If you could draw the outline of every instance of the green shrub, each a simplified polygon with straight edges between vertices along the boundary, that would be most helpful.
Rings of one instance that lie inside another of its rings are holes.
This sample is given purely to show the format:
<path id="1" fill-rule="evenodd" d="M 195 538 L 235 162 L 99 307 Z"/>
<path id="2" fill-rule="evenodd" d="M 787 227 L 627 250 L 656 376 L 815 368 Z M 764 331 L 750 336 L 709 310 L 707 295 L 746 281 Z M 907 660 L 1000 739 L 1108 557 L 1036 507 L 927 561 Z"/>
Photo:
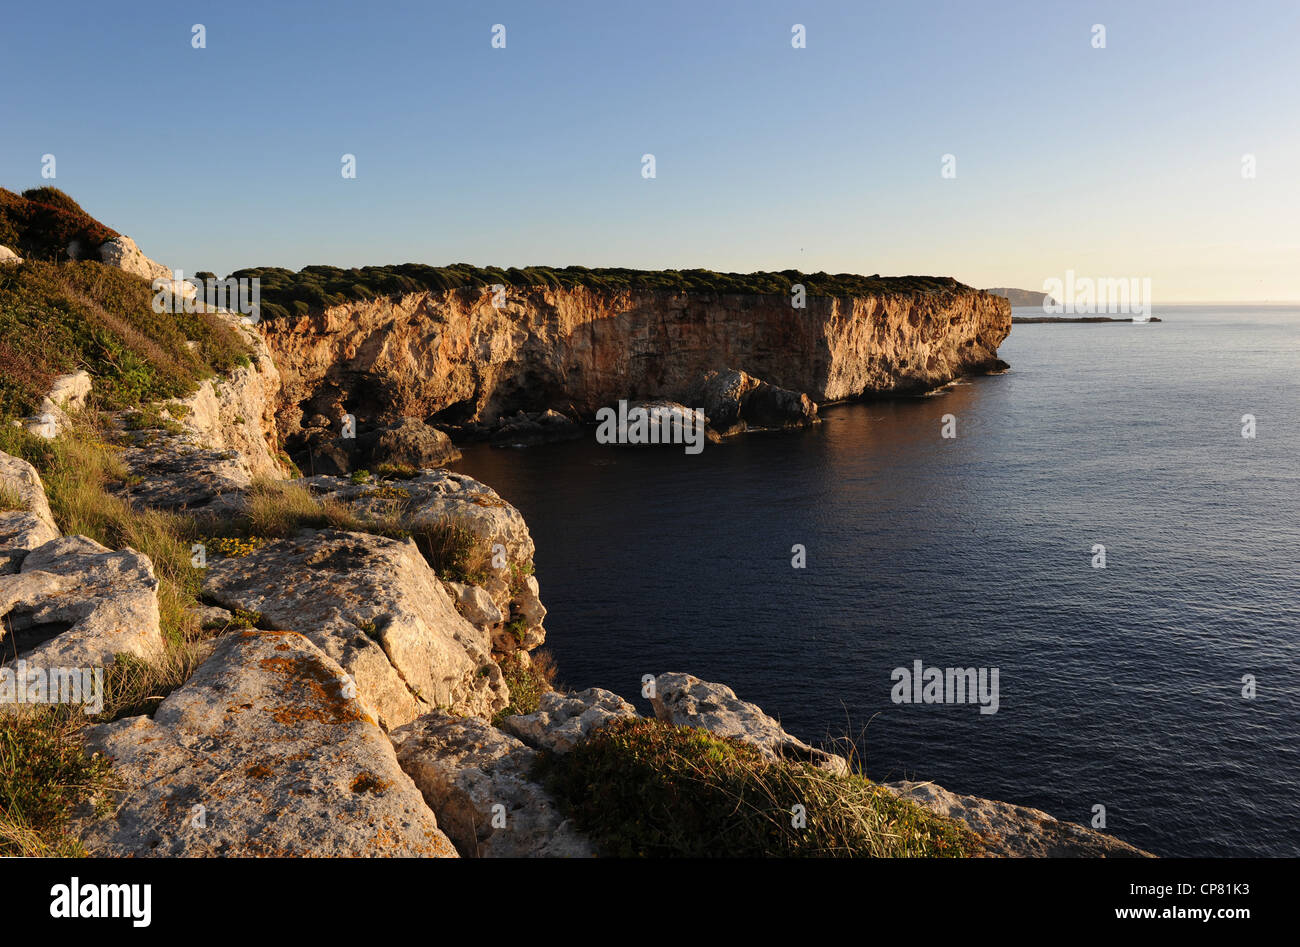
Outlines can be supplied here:
<path id="1" fill-rule="evenodd" d="M 68 247 L 75 243 L 89 253 L 119 234 L 84 213 L 74 200 L 56 188 L 39 188 L 30 190 L 21 196 L 0 187 L 0 243 L 31 259 L 68 260 Z"/>
<path id="2" fill-rule="evenodd" d="M 0 713 L 0 856 L 65 857 L 85 854 L 69 828 L 69 814 L 84 803 L 93 811 L 103 811 L 107 802 L 107 790 L 112 787 L 110 764 L 105 758 L 87 756 L 77 735 L 79 722 L 68 714 L 49 709 L 28 708 L 20 714 Z"/>
<path id="3" fill-rule="evenodd" d="M 752 745 L 701 730 L 640 718 L 623 718 L 610 723 L 566 755 L 548 758 L 543 775 L 552 791 L 605 855 L 665 857 L 846 856 L 962 856 L 978 852 L 979 840 L 960 822 L 935 816 L 857 774 L 839 776 L 806 764 L 768 762 Z M 795 826 L 795 805 L 804 807 L 806 826 Z"/>
<path id="4" fill-rule="evenodd" d="M 24 190 L 21 196 L 28 201 L 51 206 L 70 213 L 82 216 L 88 216 L 78 203 L 59 188 L 44 186 Z"/>
<path id="5" fill-rule="evenodd" d="M 537 711 L 541 696 L 555 689 L 556 664 L 548 651 L 538 651 L 530 654 L 526 663 L 516 653 L 497 657 L 497 663 L 501 669 L 510 694 L 510 704 L 496 715 L 496 721 L 508 716 L 530 714 Z"/>

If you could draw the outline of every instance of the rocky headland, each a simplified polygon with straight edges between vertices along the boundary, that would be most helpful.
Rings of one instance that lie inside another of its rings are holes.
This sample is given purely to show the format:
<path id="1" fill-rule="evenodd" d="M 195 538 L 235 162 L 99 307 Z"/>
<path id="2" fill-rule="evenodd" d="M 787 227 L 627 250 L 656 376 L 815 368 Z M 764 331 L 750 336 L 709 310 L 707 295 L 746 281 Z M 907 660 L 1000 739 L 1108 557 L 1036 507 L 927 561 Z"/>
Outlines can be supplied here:
<path id="1" fill-rule="evenodd" d="M 1007 301 L 960 285 L 936 291 L 810 298 L 798 309 L 785 296 L 590 288 L 513 287 L 501 300 L 489 288 L 425 291 L 348 303 L 265 321 L 263 332 L 283 381 L 278 421 L 298 465 L 322 472 L 346 472 L 344 464 L 365 463 L 339 457 L 334 435 L 350 415 L 364 436 L 404 417 L 416 417 L 460 440 L 487 440 L 512 446 L 580 436 L 598 410 L 622 400 L 673 402 L 704 410 L 716 435 L 816 424 L 818 404 L 868 396 L 922 393 L 968 374 L 1004 369 L 996 350 L 1011 328 Z"/>
<path id="2" fill-rule="evenodd" d="M 542 646 L 550 633 L 525 518 L 489 486 L 440 467 L 456 455 L 444 429 L 526 439 L 549 425 L 577 437 L 593 412 L 617 399 L 667 399 L 705 406 L 716 435 L 814 423 L 818 402 L 932 388 L 963 374 L 999 368 L 995 350 L 1010 328 L 1008 303 L 978 291 L 810 299 L 802 312 L 781 298 L 540 289 L 509 294 L 504 307 L 464 290 L 376 299 L 251 326 L 234 313 L 214 313 L 245 346 L 237 363 L 178 396 L 126 406 L 97 398 L 99 378 L 61 375 L 33 415 L 6 426 L 0 464 L 0 623 L 7 693 L 0 717 L 19 727 L 36 709 L 15 699 L 18 687 L 47 686 L 52 668 L 106 668 L 110 703 L 70 731 L 96 768 L 96 789 L 67 812 L 66 829 L 79 851 L 116 856 L 289 855 L 537 857 L 685 853 L 699 838 L 673 819 L 734 817 L 734 792 L 757 791 L 778 819 L 719 832 L 721 851 L 799 854 L 1146 855 L 1115 838 L 1032 810 L 909 782 L 885 787 L 865 779 L 848 747 L 809 745 L 724 685 L 669 671 L 641 683 L 654 715 L 646 718 L 616 690 L 556 691 Z M 114 239 L 102 262 L 149 279 L 166 270 Z M 650 835 L 638 810 L 649 780 L 676 801 Z M 792 800 L 809 806 L 807 826 L 782 827 Z M 316 467 L 305 476 L 290 463 L 295 449 Z M 348 416 L 359 422 L 356 438 L 339 437 Z M 86 469 L 80 487 L 66 471 L 79 463 Z"/>

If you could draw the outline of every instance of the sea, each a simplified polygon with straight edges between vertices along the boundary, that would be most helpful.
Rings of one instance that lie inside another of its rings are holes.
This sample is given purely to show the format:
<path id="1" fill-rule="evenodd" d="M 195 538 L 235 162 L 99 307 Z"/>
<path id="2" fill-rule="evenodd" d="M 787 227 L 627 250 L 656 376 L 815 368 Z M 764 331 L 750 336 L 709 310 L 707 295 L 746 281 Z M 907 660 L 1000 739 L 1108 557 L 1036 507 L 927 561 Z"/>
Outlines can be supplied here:
<path id="1" fill-rule="evenodd" d="M 1005 374 L 969 378 L 924 398 L 831 404 L 811 430 L 746 434 L 692 455 L 674 446 L 617 447 L 585 440 L 520 449 L 471 446 L 455 468 L 484 481 L 522 511 L 533 534 L 550 650 L 566 688 L 605 687 L 651 709 L 641 695 L 644 676 L 677 670 L 728 685 L 808 742 L 851 738 L 871 779 L 932 781 L 951 791 L 1013 802 L 1103 830 L 1161 856 L 1300 856 L 1300 307 L 1275 305 L 1156 306 L 1159 323 L 1016 325 L 998 353 L 1012 366 Z M 949 668 L 997 673 L 997 705 L 947 687 Z M 909 687 L 918 664 L 942 674 L 942 693 Z"/>

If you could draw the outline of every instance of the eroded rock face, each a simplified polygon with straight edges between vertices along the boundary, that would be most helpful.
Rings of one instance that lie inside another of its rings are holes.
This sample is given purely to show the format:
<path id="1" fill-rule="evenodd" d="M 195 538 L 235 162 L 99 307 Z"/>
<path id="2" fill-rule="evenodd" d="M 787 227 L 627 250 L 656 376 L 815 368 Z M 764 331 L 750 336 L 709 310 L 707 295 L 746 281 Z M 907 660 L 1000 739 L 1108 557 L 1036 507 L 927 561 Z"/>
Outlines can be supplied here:
<path id="1" fill-rule="evenodd" d="M 372 708 L 384 729 L 394 728 L 438 707 L 489 717 L 509 703 L 508 691 L 485 634 L 458 615 L 450 597 L 414 544 L 366 534 L 326 530 L 307 531 L 292 539 L 268 543 L 246 557 L 209 560 L 202 593 L 222 607 L 258 614 L 264 627 L 299 631 L 355 678 L 359 698 Z"/>
<path id="2" fill-rule="evenodd" d="M 240 632 L 227 635 L 189 681 L 164 700 L 151 719 L 140 715 L 91 729 L 87 747 L 114 758 L 114 770 L 125 788 L 112 815 L 86 825 L 81 836 L 89 852 L 111 856 L 455 856 L 456 852 L 409 777 L 400 768 L 391 744 L 360 701 L 347 697 L 344 670 L 302 636 L 291 632 Z"/>
<path id="3" fill-rule="evenodd" d="M 254 477 L 281 478 L 287 473 L 278 451 L 280 436 L 276 420 L 281 383 L 279 371 L 260 333 L 247 325 L 236 314 L 218 313 L 245 341 L 251 350 L 250 364 L 237 366 L 226 376 L 204 381 L 196 393 L 181 402 L 189 409 L 179 419 L 208 449 L 238 452 Z"/>
<path id="4" fill-rule="evenodd" d="M 256 477 L 279 479 L 287 472 L 278 452 L 279 435 L 275 418 L 280 382 L 278 371 L 259 334 L 231 313 L 217 313 L 250 345 L 250 364 L 236 367 L 228 376 L 203 381 L 193 395 L 161 404 L 160 416 L 166 419 L 169 429 L 135 431 L 122 457 L 134 481 L 123 493 L 137 506 L 175 511 L 221 514 L 243 510 L 246 491 Z M 122 412 L 118 417 L 123 420 L 130 412 Z"/>
<path id="5" fill-rule="evenodd" d="M 0 574 L 17 572 L 23 560 L 29 552 L 60 536 L 49 506 L 39 474 L 28 462 L 0 451 L 0 487 L 17 499 L 19 509 L 0 509 Z"/>
<path id="6" fill-rule="evenodd" d="M 1043 811 L 999 801 L 955 794 L 933 784 L 904 781 L 885 785 L 888 789 L 940 815 L 961 820 L 984 839 L 990 854 L 1016 857 L 1154 857 L 1149 853 L 1104 833 L 1061 821 Z"/>
<path id="7" fill-rule="evenodd" d="M 600 727 L 614 718 L 639 716 L 634 706 L 612 692 L 599 688 L 590 688 L 583 691 L 566 694 L 551 691 L 540 698 L 538 710 L 532 714 L 506 717 L 501 723 L 502 728 L 532 747 L 562 754 L 570 751 Z"/>
<path id="8" fill-rule="evenodd" d="M 392 410 L 454 424 L 493 423 L 504 415 L 555 409 L 590 419 L 598 409 L 621 400 L 685 399 L 702 374 L 731 367 L 824 403 L 870 393 L 926 390 L 995 364 L 998 347 L 1011 329 L 1008 301 L 976 290 L 808 298 L 806 309 L 793 309 L 787 296 L 533 287 L 509 289 L 505 305 L 494 306 L 490 289 L 413 293 L 403 297 L 350 303 L 300 317 L 263 323 L 286 383 L 282 424 L 292 432 L 322 393 L 332 393 L 355 414 Z M 365 377 L 365 391 L 354 383 Z"/>
<path id="9" fill-rule="evenodd" d="M 391 732 L 400 765 L 413 780 L 437 816 L 440 827 L 452 839 L 462 857 L 590 857 L 595 854 L 587 840 L 566 820 L 549 794 L 531 775 L 540 755 L 513 737 L 477 718 L 458 718 L 435 712 Z"/>
<path id="10" fill-rule="evenodd" d="M 691 403 L 703 408 L 711 427 L 721 435 L 727 436 L 745 431 L 809 426 L 818 422 L 817 404 L 805 394 L 771 385 L 744 372 L 729 369 L 705 374 L 692 391 Z"/>
<path id="11" fill-rule="evenodd" d="M 144 660 L 156 658 L 163 650 L 157 595 L 158 583 L 149 558 L 129 548 L 115 553 L 84 536 L 53 539 L 24 556 L 19 573 L 0 575 L 0 625 L 4 630 L 0 646 L 5 657 L 22 657 L 30 667 L 54 668 L 59 667 L 91 668 L 110 666 L 118 654 L 128 654 Z"/>
<path id="12" fill-rule="evenodd" d="M 706 682 L 689 674 L 667 673 L 656 677 L 652 703 L 657 719 L 677 725 L 700 727 L 719 735 L 736 737 L 754 745 L 769 759 L 810 763 L 833 772 L 844 774 L 850 770 L 843 757 L 812 747 L 787 733 L 777 722 L 756 705 L 739 699 L 731 688 L 721 684 Z"/>

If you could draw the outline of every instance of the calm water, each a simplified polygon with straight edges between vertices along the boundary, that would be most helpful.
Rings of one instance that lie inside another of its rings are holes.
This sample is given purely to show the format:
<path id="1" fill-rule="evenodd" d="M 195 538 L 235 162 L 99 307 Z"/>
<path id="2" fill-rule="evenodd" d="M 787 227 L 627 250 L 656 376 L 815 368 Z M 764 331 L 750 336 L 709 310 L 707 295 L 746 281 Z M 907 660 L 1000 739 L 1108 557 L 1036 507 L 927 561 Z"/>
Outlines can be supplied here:
<path id="1" fill-rule="evenodd" d="M 954 791 L 1020 802 L 1084 824 L 1102 803 L 1111 833 L 1162 855 L 1299 855 L 1300 827 L 1300 309 L 1276 307 L 1167 307 L 1162 325 L 1017 325 L 1001 351 L 1013 371 L 964 383 L 928 400 L 828 407 L 821 427 L 807 432 L 748 435 L 690 457 L 677 448 L 609 448 L 587 441 L 523 450 L 470 449 L 458 468 L 490 484 L 524 512 L 534 536 L 551 649 L 568 687 L 603 686 L 635 698 L 643 674 L 679 670 L 728 684 L 808 740 L 847 733 L 860 737 L 871 777 L 930 779 Z M 919 659 L 927 665 L 1000 668 L 1000 710 L 983 716 L 976 707 L 891 703 L 891 670 Z M 940 438 L 942 414 L 957 415 L 957 439 Z M 1242 675 L 1257 676 L 1258 697 L 1242 699 Z M 807 548 L 807 569 L 791 568 L 791 546 Z M 1257 438 L 1241 437 L 1242 414 L 1257 417 Z M 1090 567 L 1095 543 L 1106 546 L 1107 569 Z"/>

